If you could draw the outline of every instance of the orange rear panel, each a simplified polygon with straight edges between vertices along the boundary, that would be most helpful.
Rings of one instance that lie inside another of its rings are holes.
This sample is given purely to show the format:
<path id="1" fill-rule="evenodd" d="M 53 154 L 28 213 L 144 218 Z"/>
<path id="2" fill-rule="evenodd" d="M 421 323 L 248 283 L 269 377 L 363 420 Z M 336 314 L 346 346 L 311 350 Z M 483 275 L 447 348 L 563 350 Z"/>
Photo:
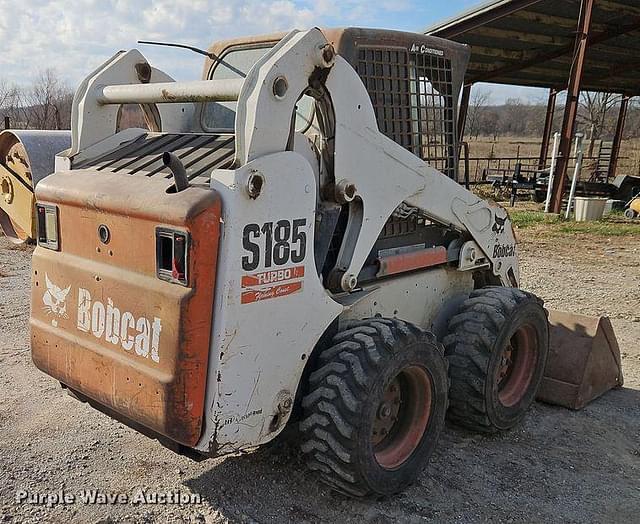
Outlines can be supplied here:
<path id="1" fill-rule="evenodd" d="M 53 174 L 37 185 L 38 202 L 57 205 L 59 214 L 60 252 L 37 247 L 33 256 L 31 329 L 33 362 L 43 371 L 108 408 L 173 440 L 189 446 L 195 445 L 201 433 L 210 338 L 221 206 L 218 194 L 210 190 L 192 187 L 177 194 L 166 193 L 171 182 L 144 177 L 83 171 Z M 187 287 L 160 279 L 156 275 L 156 227 L 165 227 L 190 234 Z M 100 242 L 97 229 L 105 224 L 111 233 L 107 244 Z"/>

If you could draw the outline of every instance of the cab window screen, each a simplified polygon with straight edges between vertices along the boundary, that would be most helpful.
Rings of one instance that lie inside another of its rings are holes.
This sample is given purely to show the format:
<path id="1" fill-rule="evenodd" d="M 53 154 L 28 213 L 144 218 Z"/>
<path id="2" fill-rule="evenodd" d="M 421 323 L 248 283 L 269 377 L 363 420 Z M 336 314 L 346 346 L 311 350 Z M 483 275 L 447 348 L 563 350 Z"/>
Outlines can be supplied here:
<path id="1" fill-rule="evenodd" d="M 380 131 L 445 174 L 453 178 L 456 172 L 455 121 L 451 61 L 444 56 L 419 53 L 397 48 L 388 49 L 361 47 L 358 52 L 357 71 L 371 97 Z"/>

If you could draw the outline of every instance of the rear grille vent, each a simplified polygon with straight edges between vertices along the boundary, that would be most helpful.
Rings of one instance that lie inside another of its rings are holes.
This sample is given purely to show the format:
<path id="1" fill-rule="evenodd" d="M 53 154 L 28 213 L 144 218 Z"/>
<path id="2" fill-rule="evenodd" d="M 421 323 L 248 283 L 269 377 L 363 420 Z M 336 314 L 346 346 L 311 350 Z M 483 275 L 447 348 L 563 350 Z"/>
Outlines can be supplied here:
<path id="1" fill-rule="evenodd" d="M 102 171 L 154 177 L 172 178 L 169 170 L 164 164 L 162 158 L 164 152 L 172 152 L 179 158 L 187 171 L 188 180 L 192 181 L 198 178 L 202 178 L 208 181 L 211 171 L 217 168 L 221 169 L 228 168 L 233 162 L 235 150 L 234 134 L 189 134 L 147 133 L 130 142 L 119 147 L 101 156 L 80 162 L 74 165 L 75 169 L 92 168 Z"/>

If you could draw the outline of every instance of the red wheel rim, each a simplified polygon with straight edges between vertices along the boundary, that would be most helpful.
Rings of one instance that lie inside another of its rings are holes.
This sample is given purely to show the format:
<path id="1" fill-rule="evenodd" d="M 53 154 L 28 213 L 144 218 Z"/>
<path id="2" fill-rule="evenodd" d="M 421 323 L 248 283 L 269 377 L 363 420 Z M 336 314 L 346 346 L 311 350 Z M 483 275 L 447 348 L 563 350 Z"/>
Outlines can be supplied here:
<path id="1" fill-rule="evenodd" d="M 501 404 L 507 407 L 514 406 L 523 398 L 531 383 L 535 371 L 538 355 L 537 333 L 532 325 L 524 325 L 515 332 L 501 353 L 500 360 L 496 375 L 496 382 L 498 389 L 498 398 Z"/>
<path id="2" fill-rule="evenodd" d="M 410 366 L 401 371 L 386 387 L 375 414 L 371 437 L 376 460 L 381 467 L 390 470 L 397 469 L 408 459 L 419 445 L 426 430 L 431 412 L 432 390 L 432 384 L 428 373 L 424 368 L 417 366 Z"/>

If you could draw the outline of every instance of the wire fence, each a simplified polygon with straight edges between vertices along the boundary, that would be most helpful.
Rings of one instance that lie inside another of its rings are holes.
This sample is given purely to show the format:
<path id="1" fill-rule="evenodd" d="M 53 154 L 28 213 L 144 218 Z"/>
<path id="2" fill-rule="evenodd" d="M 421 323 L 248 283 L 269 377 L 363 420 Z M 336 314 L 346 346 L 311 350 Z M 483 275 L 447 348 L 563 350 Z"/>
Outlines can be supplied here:
<path id="1" fill-rule="evenodd" d="M 508 177 L 513 175 L 516 171 L 516 166 L 520 164 L 520 174 L 528 178 L 540 175 L 548 175 L 550 167 L 551 159 L 547 159 L 542 168 L 539 167 L 539 157 L 523 156 L 506 156 L 492 158 L 472 157 L 468 158 L 469 170 L 469 180 L 471 184 L 490 183 L 489 177 L 501 176 Z M 607 173 L 598 171 L 598 156 L 584 156 L 580 180 L 599 180 L 606 179 Z M 576 157 L 572 156 L 569 160 L 567 172 L 572 174 L 575 166 Z M 621 172 L 627 159 L 626 157 L 619 157 L 619 171 Z M 461 178 L 465 167 L 464 157 L 460 159 L 460 168 Z"/>

